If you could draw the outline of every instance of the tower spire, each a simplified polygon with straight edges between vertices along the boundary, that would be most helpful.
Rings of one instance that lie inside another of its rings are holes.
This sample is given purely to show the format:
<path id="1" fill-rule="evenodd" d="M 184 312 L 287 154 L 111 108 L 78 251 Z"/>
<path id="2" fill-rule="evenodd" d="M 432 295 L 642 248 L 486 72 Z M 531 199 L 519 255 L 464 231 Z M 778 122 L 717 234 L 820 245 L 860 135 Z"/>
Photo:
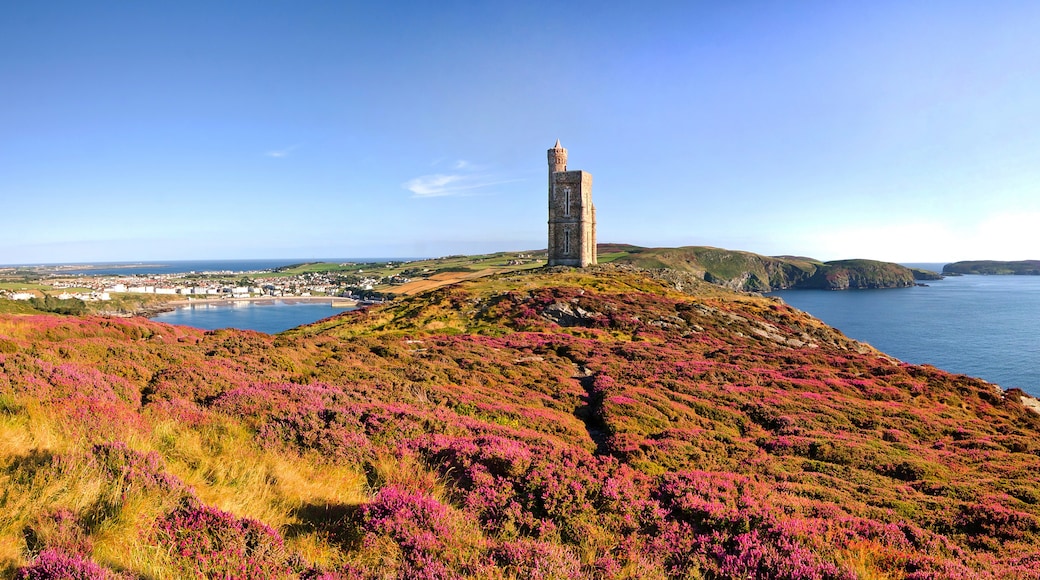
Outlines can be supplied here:
<path id="1" fill-rule="evenodd" d="M 559 139 L 557 139 L 555 144 L 554 149 L 561 149 L 562 147 Z"/>

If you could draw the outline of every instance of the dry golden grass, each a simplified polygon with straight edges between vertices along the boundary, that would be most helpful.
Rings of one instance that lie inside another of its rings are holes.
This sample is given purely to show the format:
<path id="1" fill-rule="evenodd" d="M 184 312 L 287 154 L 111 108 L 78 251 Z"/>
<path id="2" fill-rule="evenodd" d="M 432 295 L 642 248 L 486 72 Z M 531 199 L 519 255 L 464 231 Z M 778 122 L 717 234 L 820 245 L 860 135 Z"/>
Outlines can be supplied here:
<path id="1" fill-rule="evenodd" d="M 176 507 L 179 497 L 136 493 L 133 486 L 103 473 L 100 467 L 75 458 L 83 454 L 83 442 L 72 437 L 39 408 L 22 408 L 17 414 L 0 413 L 0 531 L 0 577 L 10 577 L 18 566 L 25 565 L 31 557 L 24 533 L 40 515 L 66 509 L 76 514 L 91 514 L 92 559 L 114 570 L 128 570 L 155 579 L 179 577 L 164 549 L 147 541 L 147 530 L 158 517 Z M 288 456 L 257 448 L 249 431 L 230 419 L 206 428 L 186 427 L 170 420 L 156 424 L 150 432 L 128 438 L 128 447 L 140 453 L 158 451 L 164 458 L 166 472 L 184 481 L 201 501 L 238 516 L 260 520 L 277 529 L 297 530 L 286 538 L 287 547 L 317 564 L 332 566 L 343 562 L 343 550 L 318 527 L 304 520 L 303 512 L 313 519 L 315 506 L 330 506 L 330 517 L 341 517 L 342 506 L 358 506 L 370 495 L 365 475 L 347 467 L 325 463 L 318 457 Z"/>
<path id="2" fill-rule="evenodd" d="M 504 271 L 505 270 L 489 268 L 474 272 L 445 272 L 433 275 L 428 278 L 417 280 L 398 286 L 393 287 L 393 293 L 401 295 L 413 295 L 433 289 L 467 280 L 479 278 L 495 273 Z"/>

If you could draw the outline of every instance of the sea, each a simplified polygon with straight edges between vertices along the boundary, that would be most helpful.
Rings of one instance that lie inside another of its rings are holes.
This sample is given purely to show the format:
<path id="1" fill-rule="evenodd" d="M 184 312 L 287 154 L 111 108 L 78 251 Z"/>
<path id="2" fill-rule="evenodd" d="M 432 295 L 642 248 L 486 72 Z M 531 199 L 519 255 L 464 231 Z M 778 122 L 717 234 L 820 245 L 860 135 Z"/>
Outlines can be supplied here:
<path id="1" fill-rule="evenodd" d="M 928 364 L 947 371 L 978 377 L 1007 389 L 1017 387 L 1034 396 L 1040 397 L 1040 276 L 995 276 L 965 275 L 924 282 L 927 286 L 893 289 L 832 291 L 822 290 L 789 290 L 770 293 L 781 298 L 789 305 L 809 313 L 854 339 L 866 342 L 886 353 L 908 363 Z M 940 272 L 943 264 L 907 264 Z"/>
<path id="2" fill-rule="evenodd" d="M 290 299 L 258 302 L 242 301 L 228 301 L 217 304 L 195 304 L 178 307 L 174 310 L 158 314 L 152 319 L 160 322 L 194 327 L 209 330 L 232 328 L 252 330 L 274 334 L 302 325 L 308 324 L 355 308 L 333 307 L 331 303 L 295 302 Z"/>

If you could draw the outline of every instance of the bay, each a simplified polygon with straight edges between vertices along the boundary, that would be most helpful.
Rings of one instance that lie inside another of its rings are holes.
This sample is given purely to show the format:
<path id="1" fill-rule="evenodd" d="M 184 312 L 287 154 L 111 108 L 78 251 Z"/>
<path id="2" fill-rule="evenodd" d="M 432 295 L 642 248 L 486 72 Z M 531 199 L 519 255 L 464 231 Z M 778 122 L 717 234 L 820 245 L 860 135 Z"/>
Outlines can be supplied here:
<path id="1" fill-rule="evenodd" d="M 1007 388 L 1017 387 L 1034 396 L 1040 397 L 1040 276 L 958 276 L 927 282 L 928 286 L 899 289 L 833 291 L 817 290 L 789 290 L 770 293 L 783 299 L 789 305 L 809 313 L 853 338 L 865 342 L 894 357 L 912 364 L 929 364 L 946 371 L 974 376 Z"/>
<path id="2" fill-rule="evenodd" d="M 308 324 L 355 308 L 332 307 L 331 303 L 299 302 L 276 300 L 259 302 L 244 301 L 228 302 L 217 304 L 196 304 L 179 307 L 172 311 L 161 313 L 153 317 L 153 320 L 165 323 L 190 326 L 207 330 L 230 328 L 253 330 L 270 334 L 275 334 L 304 324 Z"/>

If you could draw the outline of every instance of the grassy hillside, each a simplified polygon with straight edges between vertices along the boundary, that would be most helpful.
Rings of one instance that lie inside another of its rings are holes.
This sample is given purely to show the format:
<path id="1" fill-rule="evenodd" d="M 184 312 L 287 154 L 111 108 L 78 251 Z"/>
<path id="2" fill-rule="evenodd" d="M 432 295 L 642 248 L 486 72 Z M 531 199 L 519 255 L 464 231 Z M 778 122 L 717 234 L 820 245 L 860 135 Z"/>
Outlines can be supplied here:
<path id="1" fill-rule="evenodd" d="M 18 301 L 0 298 L 0 313 L 25 314 L 29 314 L 40 313 L 30 305 L 28 301 L 18 300 Z"/>
<path id="2" fill-rule="evenodd" d="M 1021 404 L 1018 391 L 1005 393 L 979 380 L 900 363 L 775 300 L 732 293 L 687 274 L 606 266 L 589 270 L 551 269 L 489 276 L 343 315 L 278 336 L 236 331 L 204 332 L 145 321 L 2 314 L 0 325 L 0 565 L 6 578 L 106 577 L 443 578 L 1014 578 L 1040 575 L 1040 418 Z"/>
<path id="3" fill-rule="evenodd" d="M 447 272 L 485 271 L 489 273 L 530 269 L 544 265 L 547 253 L 543 250 L 532 252 L 505 252 L 477 255 L 459 255 L 403 262 L 399 261 L 368 263 L 341 263 L 319 262 L 305 263 L 276 268 L 271 277 L 287 277 L 310 273 L 361 273 L 378 277 L 389 277 L 400 276 L 420 279 Z"/>
<path id="4" fill-rule="evenodd" d="M 847 260 L 823 262 L 809 258 L 790 256 L 767 257 L 752 253 L 702 246 L 694 246 L 675 248 L 643 248 L 629 245 L 609 244 L 600 246 L 601 256 L 608 262 L 629 264 L 644 268 L 668 268 L 695 274 L 706 280 L 729 288 L 750 291 L 765 291 L 795 288 L 830 289 L 835 290 L 862 288 L 891 288 L 912 286 L 915 282 L 915 272 L 898 264 L 868 260 Z"/>

